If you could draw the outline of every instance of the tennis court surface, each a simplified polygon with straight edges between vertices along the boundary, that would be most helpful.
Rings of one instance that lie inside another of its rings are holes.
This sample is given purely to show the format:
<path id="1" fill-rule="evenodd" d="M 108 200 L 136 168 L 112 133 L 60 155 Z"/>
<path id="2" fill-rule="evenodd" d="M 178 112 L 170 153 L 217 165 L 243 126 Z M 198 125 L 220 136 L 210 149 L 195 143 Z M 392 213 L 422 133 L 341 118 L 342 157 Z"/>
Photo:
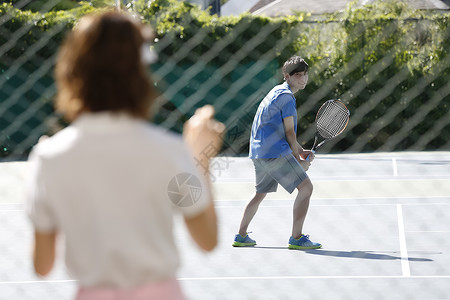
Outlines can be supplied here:
<path id="1" fill-rule="evenodd" d="M 389 153 L 346 155 L 318 155 L 309 172 L 315 189 L 304 228 L 312 240 L 324 244 L 322 249 L 305 251 L 287 250 L 287 243 L 291 230 L 293 195 L 281 189 L 265 199 L 250 227 L 251 235 L 258 243 L 255 247 L 235 248 L 231 246 L 244 206 L 254 191 L 253 165 L 249 159 L 238 157 L 219 157 L 213 161 L 212 166 L 217 211 L 220 225 L 220 239 L 218 247 L 214 252 L 207 254 L 200 252 L 189 239 L 181 221 L 177 219 L 176 234 L 183 263 L 179 273 L 179 279 L 189 299 L 409 299 L 450 299 L 450 157 L 450 152 L 426 152 L 422 153 Z M 0 299 L 72 299 L 76 286 L 67 273 L 60 256 L 52 274 L 46 280 L 35 276 L 32 270 L 30 254 L 31 229 L 23 209 L 24 179 L 27 173 L 27 164 L 23 162 L 9 162 L 0 164 Z"/>

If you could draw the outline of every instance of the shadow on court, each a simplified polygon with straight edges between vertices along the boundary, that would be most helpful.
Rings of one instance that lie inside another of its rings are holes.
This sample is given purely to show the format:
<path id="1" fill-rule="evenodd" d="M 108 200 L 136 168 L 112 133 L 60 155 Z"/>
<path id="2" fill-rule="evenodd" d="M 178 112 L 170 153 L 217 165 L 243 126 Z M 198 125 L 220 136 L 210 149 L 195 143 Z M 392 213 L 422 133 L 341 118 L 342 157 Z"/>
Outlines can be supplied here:
<path id="1" fill-rule="evenodd" d="M 398 260 L 403 259 L 399 256 L 395 256 L 384 254 L 376 253 L 373 251 L 342 251 L 320 250 L 306 250 L 305 252 L 309 254 L 316 255 L 328 256 L 346 258 L 368 259 L 379 260 Z M 415 261 L 430 262 L 434 260 L 427 258 L 420 258 L 408 257 L 408 261 Z"/>
<path id="2" fill-rule="evenodd" d="M 402 258 L 398 256 L 376 253 L 375 251 L 337 251 L 320 249 L 306 250 L 288 249 L 287 247 L 267 246 L 249 246 L 244 248 L 264 249 L 283 250 L 295 252 L 296 251 L 302 252 L 313 255 L 325 256 L 347 258 L 368 259 L 377 260 L 401 260 Z M 432 262 L 433 260 L 428 258 L 424 258 L 408 257 L 408 261 L 425 262 Z"/>

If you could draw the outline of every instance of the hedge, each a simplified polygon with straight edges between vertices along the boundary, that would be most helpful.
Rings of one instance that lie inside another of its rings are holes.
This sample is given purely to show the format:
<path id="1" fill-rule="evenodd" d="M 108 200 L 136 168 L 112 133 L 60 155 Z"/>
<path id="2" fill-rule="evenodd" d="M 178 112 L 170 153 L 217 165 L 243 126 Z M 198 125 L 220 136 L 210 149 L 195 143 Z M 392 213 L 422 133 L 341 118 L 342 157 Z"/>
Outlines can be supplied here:
<path id="1" fill-rule="evenodd" d="M 386 150 L 395 151 L 414 149 L 421 136 L 433 131 L 436 121 L 448 117 L 450 99 L 446 94 L 429 109 L 421 122 L 415 121 L 429 100 L 437 97 L 450 82 L 450 64 L 447 58 L 450 47 L 448 12 L 423 11 L 415 10 L 395 1 L 382 1 L 362 7 L 350 4 L 344 12 L 319 16 L 301 12 L 293 16 L 274 18 L 244 14 L 232 17 L 212 16 L 190 4 L 174 0 L 154 0 L 150 6 L 140 5 L 136 8 L 143 21 L 152 25 L 157 35 L 154 47 L 161 60 L 150 67 L 156 76 L 155 83 L 162 93 L 160 109 L 153 121 L 179 132 L 183 123 L 200 104 L 211 103 L 219 107 L 218 118 L 227 123 L 229 131 L 237 134 L 227 135 L 226 146 L 239 154 L 247 151 L 248 132 L 252 117 L 261 98 L 273 85 L 281 82 L 280 66 L 292 54 L 301 54 L 310 65 L 310 81 L 306 88 L 297 95 L 299 110 L 299 141 L 306 146 L 312 143 L 312 128 L 315 112 L 324 100 L 341 97 L 352 112 L 352 121 L 346 134 L 324 150 L 329 152 L 376 151 Z M 0 42 L 2 46 L 15 37 L 12 33 L 25 30 L 12 48 L 1 55 L 0 68 L 3 75 L 16 66 L 18 59 L 24 59 L 24 53 L 44 37 L 50 37 L 49 41 L 36 52 L 34 57 L 28 57 L 11 78 L 0 77 L 0 84 L 8 83 L 9 88 L 0 91 L 0 105 L 30 78 L 24 74 L 31 74 L 45 61 L 54 61 L 54 56 L 65 35 L 82 15 L 105 8 L 81 1 L 75 8 L 61 11 L 52 11 L 44 14 L 16 9 L 10 4 L 3 3 L 0 7 L 1 29 Z M 32 89 L 21 97 L 22 105 L 12 105 L 13 114 L 20 115 L 35 101 L 45 101 L 42 114 L 52 117 L 51 100 L 54 94 L 52 67 L 48 72 L 37 79 L 36 85 L 43 91 L 53 91 L 42 96 Z M 441 132 L 418 150 L 448 150 L 450 125 L 444 123 Z M 12 148 L 26 138 L 23 131 L 8 137 Z M 405 129 L 411 129 L 396 142 L 390 142 L 389 138 Z M 177 92 L 170 89 L 178 84 L 192 73 L 192 77 Z M 8 122 L 0 114 L 0 127 L 8 127 Z M 43 121 L 37 117 L 29 121 L 29 127 Z M 249 50 L 249 43 L 263 33 L 262 37 Z M 185 99 L 193 101 L 195 105 L 185 105 Z M 10 155 L 15 149 L 9 149 L 2 156 Z M 171 115 L 174 122 L 167 122 Z M 2 148 L 6 142 L 1 138 Z"/>

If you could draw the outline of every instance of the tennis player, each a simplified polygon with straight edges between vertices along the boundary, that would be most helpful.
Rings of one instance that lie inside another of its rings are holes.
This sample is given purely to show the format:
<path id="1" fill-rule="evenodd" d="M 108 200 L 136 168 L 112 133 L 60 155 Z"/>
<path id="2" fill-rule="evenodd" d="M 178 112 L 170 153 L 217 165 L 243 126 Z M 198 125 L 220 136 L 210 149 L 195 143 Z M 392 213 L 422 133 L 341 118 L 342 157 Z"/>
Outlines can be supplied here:
<path id="1" fill-rule="evenodd" d="M 148 119 L 155 94 L 144 60 L 143 44 L 152 38 L 150 29 L 127 14 L 112 11 L 83 17 L 63 45 L 59 54 L 56 67 L 56 79 L 58 90 L 56 107 L 72 124 L 38 144 L 30 154 L 31 176 L 27 199 L 27 211 L 34 228 L 34 267 L 37 274 L 45 276 L 53 269 L 56 253 L 57 237 L 63 236 L 66 264 L 71 275 L 79 284 L 76 300 L 147 299 L 185 300 L 176 276 L 179 260 L 173 229 L 173 216 L 177 213 L 183 217 L 189 233 L 198 246 L 207 251 L 214 249 L 217 243 L 217 223 L 209 181 L 203 169 L 196 164 L 194 157 L 205 165 L 209 159 L 202 153 L 207 146 L 212 157 L 221 146 L 224 126 L 213 119 L 214 110 L 211 106 L 201 107 L 185 125 L 184 138 L 149 123 Z M 174 201 L 168 194 L 168 186 L 175 179 L 185 178 L 185 187 L 180 187 L 176 195 L 181 202 Z M 197 189 L 194 196 L 190 187 Z"/>
<path id="2" fill-rule="evenodd" d="M 250 151 L 249 156 L 252 160 L 255 168 L 256 186 L 256 193 L 246 206 L 244 210 L 238 233 L 235 237 L 233 245 L 235 247 L 256 245 L 256 241 L 250 238 L 247 232 L 248 226 L 255 215 L 260 204 L 268 193 L 275 192 L 279 184 L 291 194 L 296 188 L 298 192 L 293 207 L 293 218 L 292 233 L 287 246 L 291 249 L 311 249 L 320 248 L 321 244 L 312 242 L 307 235 L 303 233 L 303 226 L 307 213 L 313 188 L 312 184 L 306 172 L 314 158 L 312 151 L 303 149 L 296 139 L 297 127 L 297 119 L 296 100 L 293 94 L 305 88 L 308 80 L 308 64 L 300 56 L 293 56 L 286 61 L 283 66 L 284 83 L 273 88 L 260 103 L 253 122 L 250 141 Z M 305 160 L 309 154 L 311 160 Z"/>

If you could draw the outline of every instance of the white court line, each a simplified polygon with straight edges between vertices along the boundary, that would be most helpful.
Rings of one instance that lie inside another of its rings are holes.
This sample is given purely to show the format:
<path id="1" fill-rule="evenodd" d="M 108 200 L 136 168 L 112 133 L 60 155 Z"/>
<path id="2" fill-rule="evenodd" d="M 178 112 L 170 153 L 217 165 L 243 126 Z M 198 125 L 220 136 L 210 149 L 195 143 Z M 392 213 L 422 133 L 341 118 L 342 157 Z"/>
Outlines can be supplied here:
<path id="1" fill-rule="evenodd" d="M 403 216 L 402 209 L 402 205 L 397 203 L 398 228 L 399 232 L 400 253 L 402 273 L 404 277 L 411 277 L 410 269 L 409 265 L 408 254 L 406 244 L 406 240 L 404 226 Z"/>
<path id="2" fill-rule="evenodd" d="M 310 207 L 353 207 L 374 206 L 396 206 L 400 204 L 390 203 L 350 203 L 348 204 L 310 204 Z M 423 206 L 444 205 L 450 205 L 450 203 L 404 203 L 400 205 L 413 206 Z M 258 207 L 263 208 L 284 208 L 288 207 L 291 208 L 293 203 L 288 205 L 266 205 L 262 204 Z M 241 204 L 243 205 L 215 205 L 215 208 L 240 208 L 245 207 L 246 203 Z"/>
<path id="3" fill-rule="evenodd" d="M 317 174 L 313 174 L 310 176 L 313 182 L 336 181 L 355 181 L 359 182 L 364 181 L 385 181 L 389 182 L 394 181 L 417 181 L 446 180 L 450 179 L 450 175 L 446 174 L 441 174 L 437 175 L 433 174 L 411 174 L 413 175 L 406 174 L 399 176 L 397 171 L 397 175 L 388 175 L 390 174 L 382 175 L 364 175 L 358 176 L 354 175 L 352 176 L 348 175 L 342 176 L 332 176 Z M 217 185 L 224 184 L 254 184 L 254 178 L 221 178 L 212 183 Z M 215 176 L 218 178 L 221 176 L 217 175 Z M 391 178 L 396 177 L 398 178 Z"/>
<path id="4" fill-rule="evenodd" d="M 367 206 L 393 206 L 398 204 L 391 203 L 393 204 L 387 203 L 354 203 L 350 204 L 310 204 L 310 207 L 343 207 L 356 206 L 360 207 Z M 426 205 L 430 206 L 437 205 L 450 205 L 450 203 L 404 203 L 401 205 L 413 206 L 417 206 Z M 215 205 L 215 209 L 226 208 L 241 208 L 246 205 L 246 200 L 238 200 L 244 202 L 242 205 Z M 293 204 L 285 205 L 266 205 L 262 204 L 258 207 L 263 208 L 291 208 Z M 6 210 L 2 210 L 0 206 L 0 213 L 5 212 L 24 212 L 24 209 Z M 239 202 L 236 200 L 226 201 L 229 202 Z M 293 200 L 278 200 L 281 201 L 289 201 L 293 202 Z M 444 233 L 449 231 L 441 231 Z M 279 201 L 277 200 L 269 200 L 272 201 Z M 226 200 L 220 200 L 221 202 Z M 406 231 L 409 232 L 414 232 L 412 231 Z M 429 230 L 425 232 L 430 232 Z"/>
<path id="5" fill-rule="evenodd" d="M 282 280 L 291 279 L 404 279 L 406 276 L 375 276 L 377 275 L 371 276 L 364 275 L 358 276 L 359 275 L 349 276 L 328 276 L 274 276 L 238 277 L 194 277 L 190 278 L 186 277 L 176 279 L 182 281 L 187 281 L 191 280 L 195 281 L 208 280 L 274 280 L 278 279 Z M 420 279 L 446 279 L 450 278 L 450 275 L 445 275 L 441 276 L 437 275 L 432 275 L 428 276 L 411 276 L 407 278 Z"/>
<path id="6" fill-rule="evenodd" d="M 392 275 L 393 276 L 385 275 L 387 276 L 379 275 L 360 275 L 362 276 L 355 275 L 345 276 L 347 275 L 339 276 L 340 275 L 330 276 L 325 275 L 323 276 L 318 275 L 316 276 L 259 276 L 237 277 L 181 277 L 176 280 L 183 281 L 200 281 L 229 280 L 275 280 L 298 279 L 404 279 L 406 276 Z M 34 281 L 30 280 L 31 281 L 0 281 L 0 285 L 5 284 L 21 284 L 58 283 L 74 283 L 79 281 L 77 280 L 38 280 Z M 411 276 L 407 279 L 450 279 L 450 275 L 427 275 L 423 276 Z"/>
<path id="7" fill-rule="evenodd" d="M 396 158 L 392 158 L 393 172 L 393 176 L 397 177 L 398 175 L 397 161 Z"/>
<path id="8" fill-rule="evenodd" d="M 27 281 L 0 281 L 0 284 L 28 284 L 45 283 L 65 283 L 78 282 L 78 280 L 31 280 Z"/>
<path id="9" fill-rule="evenodd" d="M 314 182 L 344 181 L 353 182 L 398 182 L 404 181 L 419 182 L 426 181 L 424 182 L 437 181 L 449 181 L 449 175 L 405 175 L 401 176 L 395 175 L 399 178 L 394 178 L 390 175 L 384 175 L 372 176 L 364 178 L 364 176 L 360 176 L 356 177 L 352 176 L 321 177 L 314 177 L 314 175 L 310 175 L 311 179 Z M 228 181 L 217 181 L 213 182 L 213 185 L 217 185 L 250 184 L 254 185 L 254 181 L 247 180 L 243 181 L 235 181 L 233 178 Z"/>
<path id="10" fill-rule="evenodd" d="M 450 196 L 416 196 L 410 197 L 400 196 L 378 197 L 379 196 L 372 197 L 368 196 L 363 198 L 359 197 L 331 198 L 316 198 L 312 197 L 310 201 L 321 201 L 332 200 L 336 201 L 347 200 L 362 200 L 360 201 L 369 200 L 399 200 L 404 199 L 409 200 L 414 199 L 412 200 L 419 199 L 439 199 L 441 198 L 446 199 L 450 199 Z M 250 198 L 244 199 L 224 199 L 214 200 L 215 203 L 224 202 L 247 202 Z M 294 195 L 292 199 L 266 199 L 263 201 L 292 201 L 295 199 Z M 446 203 L 434 203 L 437 204 L 448 204 Z"/>
<path id="11" fill-rule="evenodd" d="M 315 204 L 311 203 L 309 207 L 327 207 L 370 206 L 394 206 L 399 204 L 393 203 L 354 203 L 332 204 Z M 247 204 L 248 200 L 240 200 L 234 199 L 232 200 L 214 200 L 215 208 L 241 208 Z M 285 205 L 265 205 L 264 203 L 259 206 L 261 208 L 291 208 L 294 201 L 294 199 L 268 199 L 264 201 L 287 202 L 293 202 Z M 400 205 L 407 206 L 422 206 L 445 205 L 450 205 L 449 202 L 420 202 L 416 203 L 403 203 Z M 345 198 L 345 200 L 362 200 L 360 201 L 378 199 L 387 200 L 394 199 L 392 200 L 405 199 L 412 199 L 409 197 L 391 197 L 387 198 L 383 197 L 369 197 L 364 199 L 360 198 Z M 5 212 L 22 212 L 26 209 L 1 209 L 2 204 L 0 204 L 0 213 Z M 413 199 L 418 199 L 423 198 L 428 199 L 435 198 L 450 198 L 445 196 L 428 196 L 426 197 L 416 197 Z M 231 203 L 242 202 L 242 205 L 221 205 L 221 202 L 229 202 Z M 334 200 L 338 201 L 343 199 L 326 198 L 328 199 L 312 199 L 312 201 L 319 200 Z M 449 231 L 434 231 L 444 233 Z M 405 231 L 408 232 L 415 232 L 413 231 Z M 432 232 L 430 231 L 424 231 L 427 232 Z"/>
<path id="12" fill-rule="evenodd" d="M 359 200 L 363 201 L 368 200 L 399 200 L 403 199 L 407 200 L 426 199 L 450 199 L 450 195 L 448 196 L 433 195 L 429 196 L 413 196 L 409 197 L 401 196 L 396 196 L 382 197 L 378 196 L 370 197 L 372 196 L 362 197 L 356 197 L 334 198 L 316 198 L 312 197 L 311 200 L 314 201 L 323 201 L 332 200 L 336 201 L 347 200 Z M 246 202 L 250 199 L 250 195 L 249 198 L 241 199 L 234 198 L 232 199 L 222 199 L 214 200 L 214 203 L 227 202 Z M 18 206 L 23 208 L 17 208 L 17 210 L 24 209 L 25 205 L 22 203 L 0 203 L 0 212 L 2 207 L 11 206 Z M 266 199 L 263 201 L 294 201 L 295 197 L 293 195 L 292 199 Z M 432 204 L 450 204 L 450 203 L 429 203 Z M 406 205 L 414 205 L 414 203 L 409 203 L 411 204 L 403 203 Z M 428 204 L 426 203 L 418 203 L 421 204 Z"/>
<path id="13" fill-rule="evenodd" d="M 407 233 L 450 233 L 450 231 L 404 231 Z"/>

